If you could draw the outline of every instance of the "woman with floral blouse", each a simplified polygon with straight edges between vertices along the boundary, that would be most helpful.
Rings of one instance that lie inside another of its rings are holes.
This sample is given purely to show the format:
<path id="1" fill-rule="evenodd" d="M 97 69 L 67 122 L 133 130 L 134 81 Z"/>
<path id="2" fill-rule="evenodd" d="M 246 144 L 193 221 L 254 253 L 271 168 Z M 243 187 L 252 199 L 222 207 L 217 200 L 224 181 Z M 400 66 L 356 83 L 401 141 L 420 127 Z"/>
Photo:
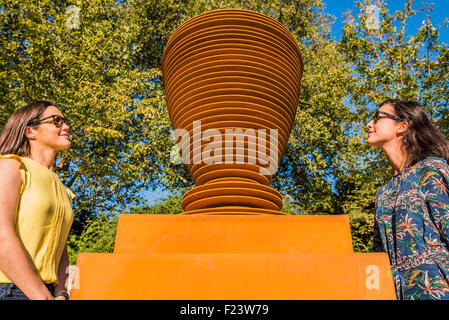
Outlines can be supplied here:
<path id="1" fill-rule="evenodd" d="M 398 299 L 449 299 L 449 165 L 449 143 L 445 137 L 432 123 L 424 109 L 416 102 L 393 99 L 383 102 L 368 125 L 368 145 L 379 147 L 386 154 L 395 174 L 390 181 L 377 192 L 375 199 L 376 208 L 373 250 L 388 252 Z"/>

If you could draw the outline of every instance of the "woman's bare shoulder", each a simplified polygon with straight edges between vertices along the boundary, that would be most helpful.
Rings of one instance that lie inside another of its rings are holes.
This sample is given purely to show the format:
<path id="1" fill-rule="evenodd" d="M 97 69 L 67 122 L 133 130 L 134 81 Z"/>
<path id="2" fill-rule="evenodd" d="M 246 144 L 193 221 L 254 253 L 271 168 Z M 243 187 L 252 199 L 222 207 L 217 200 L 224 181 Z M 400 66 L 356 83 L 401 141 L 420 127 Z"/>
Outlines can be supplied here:
<path id="1" fill-rule="evenodd" d="M 16 175 L 20 177 L 19 168 L 21 163 L 21 159 L 17 156 L 5 157 L 0 156 L 0 176 L 4 177 L 7 176 L 12 176 Z"/>

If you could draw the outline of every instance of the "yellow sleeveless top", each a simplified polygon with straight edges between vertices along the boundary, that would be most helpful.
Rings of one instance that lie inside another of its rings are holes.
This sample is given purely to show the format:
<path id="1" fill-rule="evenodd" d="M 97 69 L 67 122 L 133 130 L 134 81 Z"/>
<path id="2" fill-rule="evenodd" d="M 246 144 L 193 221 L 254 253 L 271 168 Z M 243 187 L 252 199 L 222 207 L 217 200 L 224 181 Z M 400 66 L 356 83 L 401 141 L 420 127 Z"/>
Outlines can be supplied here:
<path id="1" fill-rule="evenodd" d="M 15 155 L 0 155 L 3 158 L 13 158 L 20 162 L 19 169 L 22 181 L 15 221 L 16 232 L 26 251 L 36 272 L 44 283 L 57 283 L 58 266 L 62 255 L 73 220 L 73 214 L 71 206 L 74 195 L 60 180 L 57 174 L 35 161 L 28 158 Z M 10 283 L 11 281 L 0 270 L 0 283 Z"/>

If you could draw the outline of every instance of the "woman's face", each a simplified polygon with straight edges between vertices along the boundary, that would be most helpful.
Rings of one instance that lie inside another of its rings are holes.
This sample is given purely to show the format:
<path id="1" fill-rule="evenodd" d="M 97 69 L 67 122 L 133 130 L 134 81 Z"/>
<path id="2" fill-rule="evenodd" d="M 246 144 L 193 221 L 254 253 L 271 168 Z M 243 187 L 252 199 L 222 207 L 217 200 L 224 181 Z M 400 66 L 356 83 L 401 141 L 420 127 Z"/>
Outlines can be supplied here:
<path id="1" fill-rule="evenodd" d="M 57 107 L 53 106 L 48 106 L 45 110 L 39 119 L 43 119 L 36 128 L 30 127 L 30 133 L 26 136 L 34 142 L 32 143 L 40 146 L 38 147 L 44 147 L 50 148 L 56 151 L 68 148 L 71 143 L 70 143 L 68 131 L 69 131 L 69 127 L 64 121 L 60 127 L 56 126 L 52 116 L 54 115 L 63 117 L 62 113 Z M 51 118 L 44 119 L 48 117 Z"/>
<path id="2" fill-rule="evenodd" d="M 399 131 L 398 130 L 398 122 L 387 115 L 380 113 L 379 112 L 378 119 L 375 124 L 375 120 L 373 119 L 367 124 L 368 132 L 368 136 L 367 143 L 372 146 L 382 147 L 385 143 L 397 140 Z M 390 114 L 396 116 L 394 106 L 391 104 L 386 104 L 379 108 L 379 110 Z"/>

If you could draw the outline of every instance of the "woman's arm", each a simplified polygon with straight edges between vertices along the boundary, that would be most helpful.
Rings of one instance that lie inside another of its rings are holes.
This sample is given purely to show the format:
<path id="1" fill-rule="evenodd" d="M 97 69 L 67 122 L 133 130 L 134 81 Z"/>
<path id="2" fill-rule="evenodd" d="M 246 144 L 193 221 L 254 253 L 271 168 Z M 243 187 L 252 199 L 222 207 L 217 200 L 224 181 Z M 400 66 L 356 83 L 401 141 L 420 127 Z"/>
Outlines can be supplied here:
<path id="1" fill-rule="evenodd" d="M 59 265 L 58 270 L 58 284 L 55 288 L 54 293 L 55 291 L 55 294 L 61 291 L 63 291 L 67 292 L 66 282 L 69 274 L 68 275 L 69 259 L 67 249 L 67 245 L 65 245 Z M 59 297 L 55 299 L 60 299 L 65 300 L 65 298 L 63 297 Z"/>
<path id="2" fill-rule="evenodd" d="M 41 299 L 50 300 L 54 299 L 49 291 L 34 270 L 24 249 L 21 242 L 18 238 L 15 229 L 15 221 L 16 211 L 18 204 L 21 181 L 22 183 L 17 160 L 11 159 L 0 159 L 0 175 L 1 179 L 0 188 L 0 270 L 30 299 Z"/>

